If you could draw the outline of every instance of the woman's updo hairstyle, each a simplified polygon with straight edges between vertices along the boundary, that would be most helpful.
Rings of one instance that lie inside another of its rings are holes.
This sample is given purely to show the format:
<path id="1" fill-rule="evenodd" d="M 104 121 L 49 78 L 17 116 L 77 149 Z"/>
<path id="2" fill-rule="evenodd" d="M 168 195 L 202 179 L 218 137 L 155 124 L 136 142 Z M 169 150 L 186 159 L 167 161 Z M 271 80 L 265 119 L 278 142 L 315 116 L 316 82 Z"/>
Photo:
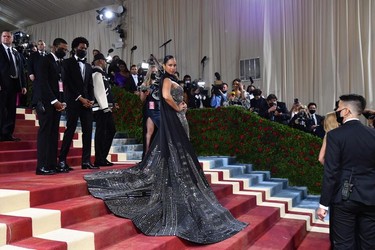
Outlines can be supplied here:
<path id="1" fill-rule="evenodd" d="M 163 64 L 165 65 L 170 59 L 174 59 L 175 58 L 171 55 L 168 55 L 164 57 Z"/>

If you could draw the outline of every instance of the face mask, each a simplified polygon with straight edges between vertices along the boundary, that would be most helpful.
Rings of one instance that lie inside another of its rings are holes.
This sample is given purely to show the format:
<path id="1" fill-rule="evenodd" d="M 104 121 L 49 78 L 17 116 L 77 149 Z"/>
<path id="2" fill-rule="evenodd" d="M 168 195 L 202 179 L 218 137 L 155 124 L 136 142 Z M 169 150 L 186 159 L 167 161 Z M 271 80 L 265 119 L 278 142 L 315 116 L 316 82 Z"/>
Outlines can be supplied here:
<path id="1" fill-rule="evenodd" d="M 82 59 L 86 57 L 87 53 L 87 51 L 78 49 L 76 51 L 76 56 Z"/>
<path id="2" fill-rule="evenodd" d="M 309 110 L 310 115 L 311 114 L 315 114 L 316 110 Z"/>
<path id="3" fill-rule="evenodd" d="M 60 48 L 56 50 L 55 53 L 56 57 L 60 59 L 63 59 L 66 55 L 65 51 L 63 51 L 65 50 Z"/>
<path id="4" fill-rule="evenodd" d="M 336 116 L 336 120 L 341 126 L 343 123 L 343 117 L 340 116 L 341 111 L 337 111 L 335 112 Z"/>

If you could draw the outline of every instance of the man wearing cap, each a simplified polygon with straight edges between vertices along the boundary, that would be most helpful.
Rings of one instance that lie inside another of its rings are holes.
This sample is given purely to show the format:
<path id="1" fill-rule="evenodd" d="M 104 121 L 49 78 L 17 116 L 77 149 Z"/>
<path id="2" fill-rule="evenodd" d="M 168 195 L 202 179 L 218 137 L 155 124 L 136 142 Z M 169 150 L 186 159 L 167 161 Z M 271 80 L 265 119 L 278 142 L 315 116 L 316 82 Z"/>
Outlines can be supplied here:
<path id="1" fill-rule="evenodd" d="M 113 95 L 111 91 L 110 81 L 110 77 L 105 73 L 106 64 L 106 60 L 103 54 L 99 53 L 94 56 L 93 66 L 93 73 L 92 75 L 93 79 L 94 93 L 95 101 L 93 106 L 94 116 L 94 120 L 96 121 L 95 140 L 95 159 L 94 166 L 98 167 L 103 166 L 111 166 L 113 165 L 107 158 L 112 142 L 114 136 L 116 131 L 114 120 L 112 113 L 112 108 L 117 107 L 117 104 L 114 104 L 114 100 Z"/>

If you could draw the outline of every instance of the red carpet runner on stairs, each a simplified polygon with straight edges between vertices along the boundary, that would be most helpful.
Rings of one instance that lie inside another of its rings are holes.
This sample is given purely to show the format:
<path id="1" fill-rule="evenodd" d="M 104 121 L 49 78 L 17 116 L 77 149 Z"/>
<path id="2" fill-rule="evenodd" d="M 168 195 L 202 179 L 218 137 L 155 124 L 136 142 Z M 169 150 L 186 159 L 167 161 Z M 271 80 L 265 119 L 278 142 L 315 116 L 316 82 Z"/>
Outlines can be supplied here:
<path id="1" fill-rule="evenodd" d="M 189 249 L 315 249 L 325 250 L 330 248 L 328 233 L 320 233 L 310 228 L 319 228 L 323 231 L 327 231 L 327 225 L 318 225 L 310 215 L 289 209 L 287 202 L 273 199 L 267 195 L 266 191 L 246 189 L 241 180 L 236 181 L 226 180 L 225 173 L 207 170 L 206 175 L 220 202 L 227 208 L 240 220 L 250 223 L 248 227 L 233 237 L 217 244 L 207 245 L 196 245 L 172 236 L 168 237 L 149 237 L 142 234 L 136 229 L 131 221 L 111 215 L 101 200 L 96 199 L 89 195 L 83 175 L 93 170 L 80 170 L 80 160 L 81 150 L 72 148 L 68 161 L 76 169 L 69 173 L 50 176 L 35 176 L 36 158 L 36 140 L 37 126 L 30 110 L 20 110 L 17 119 L 15 136 L 20 137 L 22 142 L 0 142 L 0 249 L 38 249 L 53 250 L 77 249 L 81 250 L 100 249 L 158 249 L 162 250 Z M 114 168 L 126 168 L 132 165 L 125 162 L 118 162 Z M 117 157 L 113 155 L 112 160 L 116 161 Z"/>

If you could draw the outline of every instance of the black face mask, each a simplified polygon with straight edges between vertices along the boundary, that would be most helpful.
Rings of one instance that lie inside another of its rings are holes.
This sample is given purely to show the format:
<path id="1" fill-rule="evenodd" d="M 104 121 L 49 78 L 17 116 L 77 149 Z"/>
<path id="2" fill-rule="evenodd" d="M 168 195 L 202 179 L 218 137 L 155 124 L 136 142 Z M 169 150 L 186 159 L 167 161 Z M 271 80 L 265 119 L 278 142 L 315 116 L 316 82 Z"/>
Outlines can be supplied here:
<path id="1" fill-rule="evenodd" d="M 311 114 L 315 114 L 316 112 L 316 110 L 309 110 L 310 115 Z"/>
<path id="2" fill-rule="evenodd" d="M 343 123 L 343 117 L 340 116 L 341 111 L 337 111 L 335 112 L 336 116 L 336 120 L 341 126 Z"/>
<path id="3" fill-rule="evenodd" d="M 85 58 L 87 54 L 87 52 L 88 51 L 84 50 L 77 49 L 76 52 L 76 56 L 81 59 Z"/>
<path id="4" fill-rule="evenodd" d="M 55 53 L 56 57 L 60 59 L 63 59 L 66 55 L 65 51 L 63 51 L 65 50 L 60 48 L 56 50 Z"/>

